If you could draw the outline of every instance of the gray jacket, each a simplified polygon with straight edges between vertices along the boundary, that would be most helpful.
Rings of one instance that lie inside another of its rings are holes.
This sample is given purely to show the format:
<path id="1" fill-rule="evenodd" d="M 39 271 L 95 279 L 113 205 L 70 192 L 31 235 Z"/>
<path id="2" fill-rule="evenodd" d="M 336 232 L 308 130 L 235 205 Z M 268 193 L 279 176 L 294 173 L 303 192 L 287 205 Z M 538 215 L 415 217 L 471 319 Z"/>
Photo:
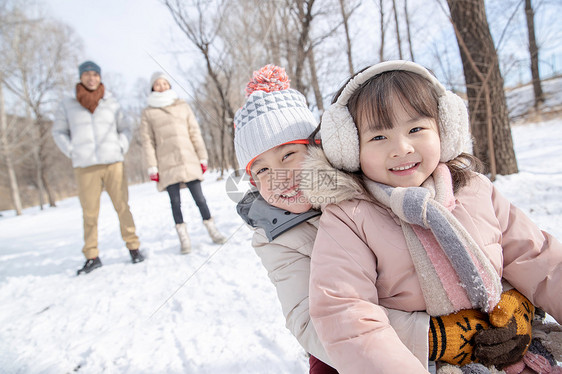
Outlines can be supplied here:
<path id="1" fill-rule="evenodd" d="M 267 238 L 270 242 L 283 233 L 301 223 L 321 214 L 319 210 L 310 210 L 306 212 L 298 214 L 292 213 L 273 206 L 267 203 L 261 196 L 257 190 L 252 190 L 247 192 L 237 206 L 237 211 L 240 216 L 246 223 L 254 228 L 259 228 L 263 229 Z"/>
<path id="2" fill-rule="evenodd" d="M 122 119 L 122 115 L 119 103 L 107 90 L 93 113 L 91 113 L 78 102 L 75 97 L 67 97 L 62 101 L 56 114 L 52 129 L 52 134 L 55 142 L 61 151 L 72 160 L 73 167 L 86 167 L 94 165 L 115 163 L 124 160 L 124 156 L 128 150 L 132 132 Z"/>

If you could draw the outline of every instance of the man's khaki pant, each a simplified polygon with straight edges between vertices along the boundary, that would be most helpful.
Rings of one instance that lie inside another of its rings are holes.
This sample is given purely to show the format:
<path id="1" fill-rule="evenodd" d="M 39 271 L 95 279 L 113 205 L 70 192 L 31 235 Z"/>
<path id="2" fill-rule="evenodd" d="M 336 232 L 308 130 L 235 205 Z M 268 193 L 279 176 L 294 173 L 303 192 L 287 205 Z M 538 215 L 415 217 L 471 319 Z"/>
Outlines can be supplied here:
<path id="1" fill-rule="evenodd" d="M 92 259 L 97 257 L 99 253 L 98 244 L 98 220 L 101 194 L 104 187 L 108 194 L 118 215 L 122 237 L 125 242 L 128 249 L 138 249 L 140 245 L 139 239 L 135 232 L 135 227 L 133 219 L 128 203 L 128 186 L 122 162 L 118 162 L 113 164 L 103 165 L 96 165 L 84 168 L 75 168 L 74 171 L 78 186 L 79 198 L 83 212 L 84 246 L 82 251 L 87 259 Z"/>

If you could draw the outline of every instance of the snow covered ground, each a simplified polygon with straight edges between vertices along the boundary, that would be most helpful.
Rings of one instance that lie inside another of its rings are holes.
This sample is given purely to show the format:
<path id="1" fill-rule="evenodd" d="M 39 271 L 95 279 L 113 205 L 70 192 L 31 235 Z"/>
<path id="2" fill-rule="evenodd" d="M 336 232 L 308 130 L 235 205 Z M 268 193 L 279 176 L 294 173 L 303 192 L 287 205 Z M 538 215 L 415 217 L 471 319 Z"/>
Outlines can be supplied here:
<path id="1" fill-rule="evenodd" d="M 81 208 L 76 197 L 58 202 L 58 207 L 41 211 L 37 208 L 26 209 L 21 217 L 11 212 L 1 212 L 0 223 L 0 373 L 52 374 L 67 373 L 174 373 L 283 374 L 308 372 L 308 362 L 304 352 L 286 329 L 275 291 L 250 244 L 251 233 L 235 212 L 235 203 L 227 197 L 224 181 L 217 181 L 216 174 L 208 173 L 202 187 L 219 228 L 231 238 L 224 246 L 212 244 L 200 220 L 199 213 L 188 192 L 183 189 L 184 213 L 194 245 L 191 255 L 180 255 L 167 193 L 158 193 L 152 183 L 130 186 L 130 204 L 147 261 L 133 266 L 120 237 L 118 220 L 107 195 L 103 194 L 99 223 L 100 257 L 104 266 L 85 276 L 76 277 L 76 270 L 83 265 Z M 499 177 L 495 183 L 503 193 L 528 214 L 541 227 L 562 240 L 562 164 L 559 160 L 562 152 L 562 119 L 512 128 L 520 174 Z"/>
<path id="2" fill-rule="evenodd" d="M 528 84 L 512 89 L 506 91 L 506 102 L 509 109 L 509 117 L 514 121 L 518 122 L 522 121 L 524 117 L 533 112 L 534 98 L 534 93 L 532 84 Z M 562 95 L 559 94 L 562 92 L 562 77 L 558 76 L 547 80 L 543 80 L 541 84 L 545 101 L 544 102 L 541 109 L 543 113 L 547 115 L 555 113 L 560 113 L 562 110 Z"/>

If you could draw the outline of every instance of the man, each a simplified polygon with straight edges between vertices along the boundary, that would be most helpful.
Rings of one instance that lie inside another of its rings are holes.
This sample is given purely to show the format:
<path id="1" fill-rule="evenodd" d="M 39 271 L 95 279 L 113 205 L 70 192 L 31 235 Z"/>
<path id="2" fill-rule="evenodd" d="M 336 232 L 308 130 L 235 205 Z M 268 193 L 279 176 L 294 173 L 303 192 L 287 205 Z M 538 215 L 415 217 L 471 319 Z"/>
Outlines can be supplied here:
<path id="1" fill-rule="evenodd" d="M 132 262 L 137 263 L 145 260 L 139 250 L 140 244 L 128 203 L 128 186 L 123 165 L 124 156 L 128 149 L 132 133 L 123 121 L 120 106 L 114 97 L 106 91 L 101 79 L 101 68 L 93 61 L 86 61 L 79 66 L 80 83 L 76 84 L 76 95 L 63 100 L 55 117 L 52 133 L 55 142 L 62 152 L 71 159 L 78 187 L 79 198 L 83 212 L 84 244 L 82 251 L 87 259 L 84 265 L 76 274 L 88 273 L 102 265 L 99 256 L 97 228 L 101 194 L 104 187 L 110 197 L 119 219 L 121 234 L 131 255 Z"/>

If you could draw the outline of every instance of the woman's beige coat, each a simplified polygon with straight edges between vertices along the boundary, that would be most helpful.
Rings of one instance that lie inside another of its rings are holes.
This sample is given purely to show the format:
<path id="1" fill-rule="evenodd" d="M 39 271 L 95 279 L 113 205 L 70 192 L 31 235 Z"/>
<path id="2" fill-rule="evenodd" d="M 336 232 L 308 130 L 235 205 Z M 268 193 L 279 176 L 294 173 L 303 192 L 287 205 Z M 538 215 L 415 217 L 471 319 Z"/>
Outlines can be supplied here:
<path id="1" fill-rule="evenodd" d="M 207 160 L 208 156 L 198 123 L 189 105 L 181 99 L 177 99 L 174 103 L 168 106 L 159 108 L 153 107 L 148 107 L 143 110 L 141 122 L 141 137 L 145 164 L 148 168 L 158 167 L 159 179 L 157 186 L 159 191 L 165 190 L 167 186 L 181 182 L 185 183 L 195 180 L 202 180 L 201 160 Z"/>

